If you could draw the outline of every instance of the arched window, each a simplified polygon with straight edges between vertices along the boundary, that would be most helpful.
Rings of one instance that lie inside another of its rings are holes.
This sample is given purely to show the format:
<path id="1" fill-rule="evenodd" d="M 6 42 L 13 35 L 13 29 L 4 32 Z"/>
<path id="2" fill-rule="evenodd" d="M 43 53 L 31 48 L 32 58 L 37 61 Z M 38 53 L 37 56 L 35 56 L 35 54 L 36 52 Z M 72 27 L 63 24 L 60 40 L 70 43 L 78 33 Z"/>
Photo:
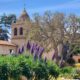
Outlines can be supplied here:
<path id="1" fill-rule="evenodd" d="M 14 35 L 17 35 L 17 28 L 14 28 Z"/>
<path id="2" fill-rule="evenodd" d="M 23 35 L 23 28 L 21 26 L 20 31 L 20 35 Z"/>

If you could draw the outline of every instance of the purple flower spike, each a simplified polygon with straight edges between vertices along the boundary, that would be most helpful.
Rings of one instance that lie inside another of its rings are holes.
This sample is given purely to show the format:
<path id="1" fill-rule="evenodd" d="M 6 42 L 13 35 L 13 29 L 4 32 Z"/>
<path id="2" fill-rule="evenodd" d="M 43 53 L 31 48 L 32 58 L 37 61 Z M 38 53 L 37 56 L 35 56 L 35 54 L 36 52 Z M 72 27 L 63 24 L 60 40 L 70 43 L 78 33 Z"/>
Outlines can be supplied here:
<path id="1" fill-rule="evenodd" d="M 34 55 L 35 53 L 37 56 L 38 52 L 37 54 L 37 49 L 35 49 L 34 51 Z"/>
<path id="2" fill-rule="evenodd" d="M 22 48 L 22 54 L 24 51 L 24 45 Z"/>
<path id="3" fill-rule="evenodd" d="M 39 53 L 40 46 L 36 46 L 38 47 L 36 48 Z"/>
<path id="4" fill-rule="evenodd" d="M 34 43 L 34 50 L 37 50 L 38 46 L 38 45 Z"/>
<path id="5" fill-rule="evenodd" d="M 31 46 L 30 42 L 28 41 L 27 45 L 27 49 L 30 50 Z"/>
<path id="6" fill-rule="evenodd" d="M 34 60 L 38 59 L 37 58 L 36 52 L 34 55 Z"/>
<path id="7" fill-rule="evenodd" d="M 34 49 L 32 47 L 31 52 L 32 55 L 34 53 Z"/>
<path id="8" fill-rule="evenodd" d="M 18 51 L 19 55 L 20 53 L 20 48 Z"/>
<path id="9" fill-rule="evenodd" d="M 37 48 L 37 46 L 39 45 L 35 44 L 35 48 Z"/>
<path id="10" fill-rule="evenodd" d="M 34 51 L 34 43 L 31 47 L 31 49 L 30 51 L 33 55 Z"/>
<path id="11" fill-rule="evenodd" d="M 41 53 L 45 52 L 44 51 L 44 48 L 41 48 Z"/>
<path id="12" fill-rule="evenodd" d="M 39 52 L 39 56 L 37 57 L 41 58 L 44 51 L 44 48 L 40 48 Z"/>
<path id="13" fill-rule="evenodd" d="M 53 61 L 55 57 L 55 54 L 53 54 L 52 59 Z"/>
<path id="14" fill-rule="evenodd" d="M 19 55 L 20 54 L 22 53 L 20 48 L 18 51 Z"/>

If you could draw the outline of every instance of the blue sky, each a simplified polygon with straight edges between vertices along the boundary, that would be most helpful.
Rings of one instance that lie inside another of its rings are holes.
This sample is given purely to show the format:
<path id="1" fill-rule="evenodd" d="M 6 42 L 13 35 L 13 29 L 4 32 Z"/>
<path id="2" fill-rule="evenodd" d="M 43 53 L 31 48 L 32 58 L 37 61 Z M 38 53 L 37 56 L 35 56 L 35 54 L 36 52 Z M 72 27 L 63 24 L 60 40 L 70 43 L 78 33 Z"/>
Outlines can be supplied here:
<path id="1" fill-rule="evenodd" d="M 80 15 L 80 0 L 0 0 L 0 15 L 2 15 L 4 13 L 9 14 L 13 13 L 17 15 L 18 17 L 20 15 L 22 10 L 23 10 L 24 6 L 24 2 L 26 5 L 26 9 L 28 13 L 30 16 L 34 13 L 38 12 L 38 13 L 42 14 L 47 10 L 51 10 L 49 11 L 56 12 L 57 11 L 65 13 L 65 14 L 74 13 L 78 15 Z"/>

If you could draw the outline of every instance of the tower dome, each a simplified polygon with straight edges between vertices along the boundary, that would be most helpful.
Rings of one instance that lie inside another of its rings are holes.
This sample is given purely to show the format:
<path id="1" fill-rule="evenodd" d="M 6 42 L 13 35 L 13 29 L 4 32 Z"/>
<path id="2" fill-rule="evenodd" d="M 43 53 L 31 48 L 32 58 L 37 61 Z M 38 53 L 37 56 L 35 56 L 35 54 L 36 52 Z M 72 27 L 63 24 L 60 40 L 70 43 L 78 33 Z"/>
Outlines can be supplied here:
<path id="1" fill-rule="evenodd" d="M 20 18 L 18 19 L 23 20 L 29 20 L 30 19 L 28 14 L 25 9 L 24 9 L 21 14 Z"/>

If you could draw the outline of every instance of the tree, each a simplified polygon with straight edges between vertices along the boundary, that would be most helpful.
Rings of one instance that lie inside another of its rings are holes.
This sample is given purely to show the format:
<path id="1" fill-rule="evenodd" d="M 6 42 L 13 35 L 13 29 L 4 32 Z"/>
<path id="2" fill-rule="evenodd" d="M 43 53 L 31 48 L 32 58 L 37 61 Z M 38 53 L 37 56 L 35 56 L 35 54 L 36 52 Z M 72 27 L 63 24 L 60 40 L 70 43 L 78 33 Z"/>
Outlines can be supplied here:
<path id="1" fill-rule="evenodd" d="M 80 21 L 78 17 L 74 15 L 70 14 L 72 15 L 66 16 L 62 13 L 57 12 L 55 13 L 54 14 L 48 11 L 49 12 L 44 12 L 46 13 L 42 16 L 38 15 L 40 14 L 36 14 L 35 13 L 34 18 L 32 21 L 33 26 L 30 31 L 30 35 L 29 33 L 30 39 L 31 39 L 39 43 L 41 43 L 39 44 L 46 48 L 47 51 L 51 51 L 49 50 L 54 49 L 55 51 L 55 57 L 57 61 L 61 61 L 59 60 L 63 61 L 64 57 L 63 59 L 64 55 L 65 49 L 66 47 L 66 52 L 67 52 L 65 56 L 67 56 L 66 59 L 68 59 L 73 52 L 75 48 L 77 45 L 77 43 L 73 49 L 72 50 L 72 45 L 77 42 L 74 42 L 80 38 L 80 30 L 79 32 L 80 28 Z M 69 43 L 66 43 L 67 42 Z"/>
<path id="2" fill-rule="evenodd" d="M 0 39 L 3 40 L 8 40 L 9 38 L 9 33 L 10 35 L 9 31 L 10 33 L 11 24 L 12 22 L 16 22 L 16 16 L 13 14 L 11 14 L 8 16 L 4 14 L 5 15 L 1 16 L 0 21 Z"/>
<path id="3" fill-rule="evenodd" d="M 53 14 L 50 12 L 44 12 L 46 13 L 42 16 L 38 15 L 39 14 L 35 14 L 34 21 L 33 23 L 34 27 L 32 28 L 30 33 L 33 34 L 29 36 L 33 36 L 30 38 L 36 41 L 42 45 L 47 49 L 45 50 L 49 50 L 53 49 L 57 52 L 55 53 L 56 57 L 56 60 L 58 55 L 58 51 L 57 47 L 59 42 L 63 42 L 63 40 L 64 36 L 63 38 L 64 34 L 63 28 L 64 26 L 64 14 L 60 13 L 57 13 Z"/>
<path id="4" fill-rule="evenodd" d="M 71 57 L 69 56 L 72 55 L 74 51 L 76 48 L 77 47 L 80 45 L 76 44 L 77 40 L 79 40 L 80 38 L 80 30 L 79 32 L 80 28 L 80 22 L 79 18 L 75 15 L 73 14 L 71 14 L 67 17 L 65 25 L 66 24 L 65 28 L 64 26 L 65 36 L 67 36 L 67 39 L 69 43 L 69 49 L 67 54 L 67 58 Z"/>
<path id="5" fill-rule="evenodd" d="M 2 28 L 2 25 L 0 28 L 0 40 L 8 40 L 9 36 L 5 33 L 8 33 L 8 31 Z"/>

